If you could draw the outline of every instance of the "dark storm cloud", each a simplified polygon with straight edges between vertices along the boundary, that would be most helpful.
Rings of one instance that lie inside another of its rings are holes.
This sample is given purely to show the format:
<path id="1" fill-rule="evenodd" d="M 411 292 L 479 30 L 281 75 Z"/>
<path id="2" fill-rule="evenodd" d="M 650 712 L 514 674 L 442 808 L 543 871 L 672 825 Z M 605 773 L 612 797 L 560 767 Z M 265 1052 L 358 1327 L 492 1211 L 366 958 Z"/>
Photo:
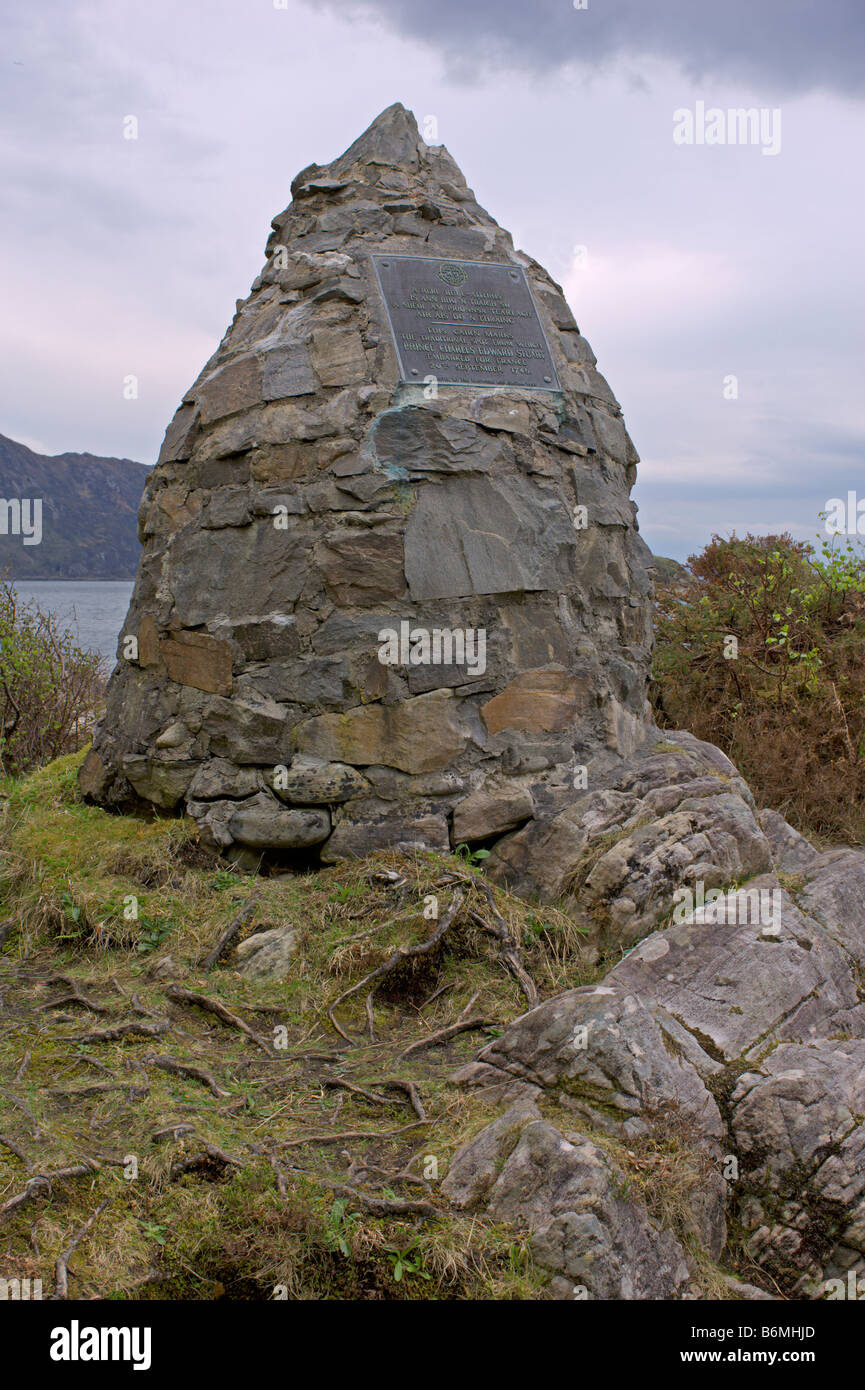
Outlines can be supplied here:
<path id="1" fill-rule="evenodd" d="M 822 88 L 848 94 L 865 95 L 865 9 L 861 0 L 633 0 L 589 0 L 587 9 L 576 9 L 572 0 L 435 0 L 435 4 L 421 4 L 416 0 L 325 0 L 336 14 L 377 16 L 398 33 L 419 39 L 441 51 L 452 76 L 466 80 L 480 70 L 509 66 L 542 73 L 573 63 L 592 69 L 618 59 L 666 59 L 675 62 L 688 77 L 764 83 L 788 92 Z M 320 8 L 322 0 L 306 0 Z"/>

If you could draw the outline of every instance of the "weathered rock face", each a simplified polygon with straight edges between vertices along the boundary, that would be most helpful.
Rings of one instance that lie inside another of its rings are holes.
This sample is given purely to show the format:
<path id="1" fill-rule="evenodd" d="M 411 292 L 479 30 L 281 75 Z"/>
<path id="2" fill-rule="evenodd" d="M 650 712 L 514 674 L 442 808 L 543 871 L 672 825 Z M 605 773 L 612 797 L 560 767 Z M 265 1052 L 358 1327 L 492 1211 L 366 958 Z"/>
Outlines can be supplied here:
<path id="1" fill-rule="evenodd" d="M 555 1272 L 560 1296 L 663 1298 L 696 1296 L 668 1234 L 644 1259 L 650 1218 L 637 1198 L 616 1206 L 621 1177 L 585 1135 L 564 1133 L 547 1124 L 530 1133 L 546 1149 L 546 1187 L 539 1194 L 510 1157 L 544 1097 L 574 1113 L 574 1125 L 630 1143 L 673 1121 L 692 1149 L 697 1179 L 686 1200 L 685 1224 L 707 1255 L 724 1263 L 727 1224 L 739 1233 L 746 1267 L 764 1272 L 766 1286 L 794 1298 L 844 1298 L 865 1272 L 865 852 L 844 848 L 820 854 L 774 811 L 754 816 L 749 793 L 719 751 L 679 733 L 669 745 L 633 758 L 611 787 L 582 797 L 540 845 L 553 892 L 559 875 L 572 873 L 574 910 L 603 917 L 602 940 L 642 939 L 595 985 L 578 988 L 546 1001 L 516 1021 L 453 1078 L 510 1108 L 457 1154 L 444 1188 L 455 1202 L 505 1212 L 532 1228 L 535 1257 Z M 502 841 L 498 872 L 520 872 L 523 850 L 520 831 Z M 746 1298 L 768 1295 L 738 1284 L 733 1291 Z M 627 1284 L 622 1276 L 637 1267 L 643 1278 Z"/>
<path id="2" fill-rule="evenodd" d="M 170 425 L 140 508 L 144 552 L 104 716 L 80 778 L 84 793 L 107 805 L 143 799 L 163 808 L 187 806 L 211 841 L 225 850 L 319 849 L 324 863 L 397 843 L 433 847 L 510 835 L 507 855 L 515 862 L 529 825 L 548 822 L 572 802 L 576 767 L 604 767 L 631 753 L 647 733 L 645 690 L 651 638 L 647 560 L 629 497 L 637 460 L 619 409 L 557 286 L 480 207 L 447 151 L 423 144 L 411 113 L 394 105 L 331 166 L 306 168 L 292 184 L 293 202 L 274 222 L 264 269 Z M 373 253 L 449 258 L 524 268 L 562 389 L 401 385 L 394 341 L 371 260 Z M 465 646 L 425 659 L 422 642 L 381 660 L 383 631 L 465 634 Z M 533 879 L 523 854 L 520 880 Z"/>
<path id="3" fill-rule="evenodd" d="M 564 1136 L 547 1122 L 529 1098 L 518 1101 L 457 1156 L 442 1187 L 454 1206 L 470 1209 L 484 1204 L 494 1219 L 531 1226 L 533 1253 L 538 1262 L 558 1271 L 559 1296 L 573 1296 L 576 1288 L 590 1289 L 595 1299 L 661 1299 L 674 1297 L 691 1275 L 682 1248 L 672 1234 L 657 1227 L 642 1206 L 615 1194 L 623 1179 L 598 1146 L 579 1134 Z"/>

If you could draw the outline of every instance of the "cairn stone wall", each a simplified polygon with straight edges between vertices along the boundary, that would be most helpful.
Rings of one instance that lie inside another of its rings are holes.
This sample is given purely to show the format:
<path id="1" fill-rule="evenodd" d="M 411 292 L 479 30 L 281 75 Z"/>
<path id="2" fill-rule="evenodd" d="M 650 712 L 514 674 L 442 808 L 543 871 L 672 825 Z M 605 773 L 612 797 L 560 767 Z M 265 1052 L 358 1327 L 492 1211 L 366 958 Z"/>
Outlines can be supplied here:
<path id="1" fill-rule="evenodd" d="M 639 536 L 630 494 L 638 461 L 617 403 L 554 280 L 481 208 L 446 149 L 425 146 L 411 114 L 396 104 L 331 165 L 305 168 L 292 183 L 293 202 L 273 223 L 265 267 L 171 422 L 140 507 L 142 559 L 103 718 L 80 776 L 84 793 L 102 804 L 188 808 L 211 843 L 248 862 L 265 851 L 319 851 L 324 863 L 398 844 L 436 848 L 487 841 L 554 816 L 573 799 L 581 768 L 607 769 L 634 751 L 649 730 L 645 692 L 651 643 L 649 552 Z M 401 385 L 392 335 L 371 259 L 378 252 L 511 264 L 525 269 L 563 390 Z M 411 632 L 485 633 L 485 662 L 380 659 L 382 631 Z"/>
<path id="2" fill-rule="evenodd" d="M 629 498 L 637 461 L 618 408 L 556 285 L 479 206 L 445 150 L 426 148 L 408 111 L 393 106 L 332 166 L 307 168 L 293 182 L 293 203 L 275 222 L 266 267 L 172 422 L 140 508 L 143 556 L 104 715 L 80 774 L 84 793 L 103 804 L 188 808 L 209 841 L 252 869 L 266 853 L 318 855 L 327 863 L 385 846 L 492 844 L 485 872 L 521 894 L 561 901 L 585 932 L 586 952 L 622 954 L 602 982 L 542 1000 L 452 1077 L 501 1112 L 455 1154 L 439 1191 L 451 1205 L 519 1226 L 558 1298 L 699 1299 L 712 1261 L 735 1299 L 857 1297 L 865 1274 L 865 853 L 858 849 L 818 852 L 774 811 L 762 810 L 724 753 L 684 732 L 655 730 L 644 699 L 651 643 L 649 563 Z M 563 390 L 400 385 L 395 346 L 370 255 L 381 252 L 524 267 Z M 628 1147 L 647 1136 L 686 1159 L 693 1181 L 679 1182 L 677 1223 L 661 1227 L 598 1134 Z M 298 947 L 295 928 L 277 927 L 242 944 L 246 974 L 284 975 Z M 415 634 L 484 633 L 486 660 L 425 660 Z M 537 1105 L 545 1099 L 569 1119 L 560 1131 Z M 765 1289 L 723 1273 L 734 1262 Z M 381 660 L 388 631 L 396 647 Z"/>

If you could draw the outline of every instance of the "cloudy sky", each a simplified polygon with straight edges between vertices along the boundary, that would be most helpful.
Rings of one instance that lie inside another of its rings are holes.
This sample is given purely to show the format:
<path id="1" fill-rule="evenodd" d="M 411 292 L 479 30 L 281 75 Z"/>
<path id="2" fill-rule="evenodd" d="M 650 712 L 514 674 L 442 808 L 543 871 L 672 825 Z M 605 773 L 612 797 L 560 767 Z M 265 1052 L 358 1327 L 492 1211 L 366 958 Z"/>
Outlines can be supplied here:
<path id="1" fill-rule="evenodd" d="M 451 150 L 483 205 L 559 280 L 615 392 L 643 461 L 636 492 L 643 534 L 654 550 L 682 558 L 717 532 L 780 530 L 812 539 L 827 498 L 865 489 L 863 169 L 865 142 L 865 6 L 858 0 L 621 0 L 460 0 L 113 0 L 2 0 L 0 108 L 0 431 L 47 453 L 80 450 L 152 461 L 177 402 L 217 343 L 262 263 L 270 219 L 288 203 L 291 177 L 307 163 L 331 161 L 386 106 L 399 99 Z M 673 133 L 700 104 L 705 112 L 745 107 L 767 112 L 766 138 L 753 144 L 677 143 Z M 123 399 L 123 380 L 132 373 L 140 380 L 138 400 Z M 138 140 L 123 139 L 128 116 L 138 119 Z"/>

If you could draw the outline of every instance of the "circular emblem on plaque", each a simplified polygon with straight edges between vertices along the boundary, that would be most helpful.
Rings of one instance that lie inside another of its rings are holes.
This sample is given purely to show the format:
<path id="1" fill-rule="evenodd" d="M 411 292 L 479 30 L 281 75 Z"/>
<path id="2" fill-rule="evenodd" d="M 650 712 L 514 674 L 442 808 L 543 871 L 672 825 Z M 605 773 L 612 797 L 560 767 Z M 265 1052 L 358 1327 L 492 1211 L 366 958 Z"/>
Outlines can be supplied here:
<path id="1" fill-rule="evenodd" d="M 467 278 L 467 273 L 460 265 L 452 263 L 445 263 L 439 267 L 438 272 L 439 277 L 447 284 L 453 287 L 457 287 L 465 282 Z"/>

